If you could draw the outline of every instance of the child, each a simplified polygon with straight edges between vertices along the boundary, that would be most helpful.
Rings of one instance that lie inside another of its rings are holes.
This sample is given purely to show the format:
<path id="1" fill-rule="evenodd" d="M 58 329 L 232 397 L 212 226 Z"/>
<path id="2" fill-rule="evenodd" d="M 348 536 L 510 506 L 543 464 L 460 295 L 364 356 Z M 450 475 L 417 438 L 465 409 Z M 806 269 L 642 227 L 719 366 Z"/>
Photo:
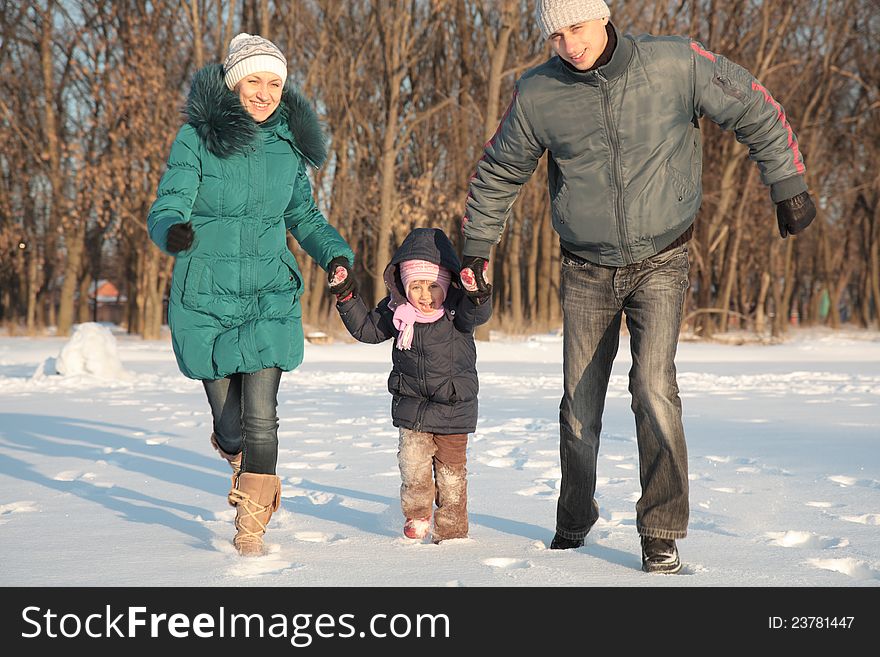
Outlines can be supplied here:
<path id="1" fill-rule="evenodd" d="M 392 369 L 387 385 L 392 395 L 392 422 L 400 431 L 398 459 L 401 476 L 401 507 L 405 517 L 404 536 L 422 540 L 431 529 L 432 504 L 436 503 L 432 542 L 468 536 L 466 465 L 467 434 L 475 431 L 478 409 L 477 394 L 476 349 L 472 331 L 491 316 L 491 293 L 465 293 L 458 280 L 460 262 L 448 237 L 439 229 L 417 228 L 403 241 L 383 274 L 389 294 L 371 311 L 355 292 L 337 295 L 337 308 L 348 331 L 360 342 L 377 343 L 393 338 Z"/>

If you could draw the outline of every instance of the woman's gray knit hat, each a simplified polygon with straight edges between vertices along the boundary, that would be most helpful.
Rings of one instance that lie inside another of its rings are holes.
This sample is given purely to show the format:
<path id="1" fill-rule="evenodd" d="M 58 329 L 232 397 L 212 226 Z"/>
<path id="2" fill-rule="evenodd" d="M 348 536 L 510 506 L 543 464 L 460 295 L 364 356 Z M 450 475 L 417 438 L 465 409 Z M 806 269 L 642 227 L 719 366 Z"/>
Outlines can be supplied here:
<path id="1" fill-rule="evenodd" d="M 610 9 L 603 0 L 538 0 L 536 8 L 536 18 L 544 39 L 549 38 L 554 32 L 578 23 L 606 18 L 610 17 Z"/>
<path id="2" fill-rule="evenodd" d="M 259 72 L 269 72 L 277 74 L 284 83 L 287 78 L 287 64 L 286 59 L 279 49 L 270 41 L 260 36 L 241 33 L 230 40 L 228 55 L 223 65 L 226 85 L 231 91 L 240 80 L 248 75 Z"/>

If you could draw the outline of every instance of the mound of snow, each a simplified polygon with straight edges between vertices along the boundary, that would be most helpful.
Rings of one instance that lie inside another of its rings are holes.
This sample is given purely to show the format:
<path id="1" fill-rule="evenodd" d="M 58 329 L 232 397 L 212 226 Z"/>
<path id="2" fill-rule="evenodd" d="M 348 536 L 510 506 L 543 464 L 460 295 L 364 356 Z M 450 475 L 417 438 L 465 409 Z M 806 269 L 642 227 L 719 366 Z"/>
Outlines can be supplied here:
<path id="1" fill-rule="evenodd" d="M 58 374 L 65 376 L 87 375 L 109 379 L 130 378 L 131 374 L 124 369 L 119 358 L 116 339 L 108 328 L 96 323 L 84 323 L 77 326 L 68 342 L 63 346 L 59 355 L 55 362 L 55 369 Z"/>

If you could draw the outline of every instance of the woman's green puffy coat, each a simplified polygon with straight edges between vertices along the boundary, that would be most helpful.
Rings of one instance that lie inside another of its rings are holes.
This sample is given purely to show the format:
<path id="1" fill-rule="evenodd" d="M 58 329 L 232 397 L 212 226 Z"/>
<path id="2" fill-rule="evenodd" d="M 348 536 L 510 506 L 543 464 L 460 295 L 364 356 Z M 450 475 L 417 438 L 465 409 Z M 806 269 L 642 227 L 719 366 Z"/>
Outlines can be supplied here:
<path id="1" fill-rule="evenodd" d="M 285 90 L 279 109 L 261 125 L 253 121 L 236 94 L 225 87 L 221 65 L 210 65 L 195 74 L 187 104 L 188 121 L 178 132 L 148 218 L 149 237 L 165 252 L 168 227 L 190 221 L 196 238 L 190 249 L 176 254 L 170 296 L 168 317 L 175 355 L 183 375 L 196 379 L 218 379 L 237 372 L 253 372 L 272 366 L 289 372 L 301 363 L 303 352 L 300 297 L 304 287 L 298 266 L 285 241 L 288 229 L 304 249 L 324 270 L 335 256 L 355 259 L 350 247 L 315 206 L 306 172 L 306 163 L 319 167 L 326 156 L 324 139 L 314 113 L 297 93 Z"/>

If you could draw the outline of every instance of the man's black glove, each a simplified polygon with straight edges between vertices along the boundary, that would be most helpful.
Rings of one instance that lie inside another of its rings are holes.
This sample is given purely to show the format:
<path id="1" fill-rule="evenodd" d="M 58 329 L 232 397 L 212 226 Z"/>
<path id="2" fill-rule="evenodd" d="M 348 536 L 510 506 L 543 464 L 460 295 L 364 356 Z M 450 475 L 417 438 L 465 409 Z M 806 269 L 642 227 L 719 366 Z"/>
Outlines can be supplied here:
<path id="1" fill-rule="evenodd" d="M 782 238 L 802 232 L 812 222 L 816 215 L 816 209 L 810 194 L 805 191 L 789 199 L 783 200 L 776 204 L 776 211 L 779 231 Z"/>
<path id="2" fill-rule="evenodd" d="M 467 295 L 478 304 L 482 303 L 491 295 L 492 287 L 486 280 L 485 275 L 488 268 L 488 260 L 484 258 L 475 256 L 465 256 L 460 274 L 461 281 Z"/>
<path id="3" fill-rule="evenodd" d="M 349 261 L 344 256 L 337 256 L 331 260 L 328 266 L 328 281 L 330 293 L 335 295 L 339 301 L 343 301 L 354 295 L 357 289 L 357 285 Z"/>
<path id="4" fill-rule="evenodd" d="M 174 254 L 187 249 L 193 244 L 194 234 L 191 223 L 175 224 L 168 229 L 166 239 L 166 246 L 168 251 Z"/>

